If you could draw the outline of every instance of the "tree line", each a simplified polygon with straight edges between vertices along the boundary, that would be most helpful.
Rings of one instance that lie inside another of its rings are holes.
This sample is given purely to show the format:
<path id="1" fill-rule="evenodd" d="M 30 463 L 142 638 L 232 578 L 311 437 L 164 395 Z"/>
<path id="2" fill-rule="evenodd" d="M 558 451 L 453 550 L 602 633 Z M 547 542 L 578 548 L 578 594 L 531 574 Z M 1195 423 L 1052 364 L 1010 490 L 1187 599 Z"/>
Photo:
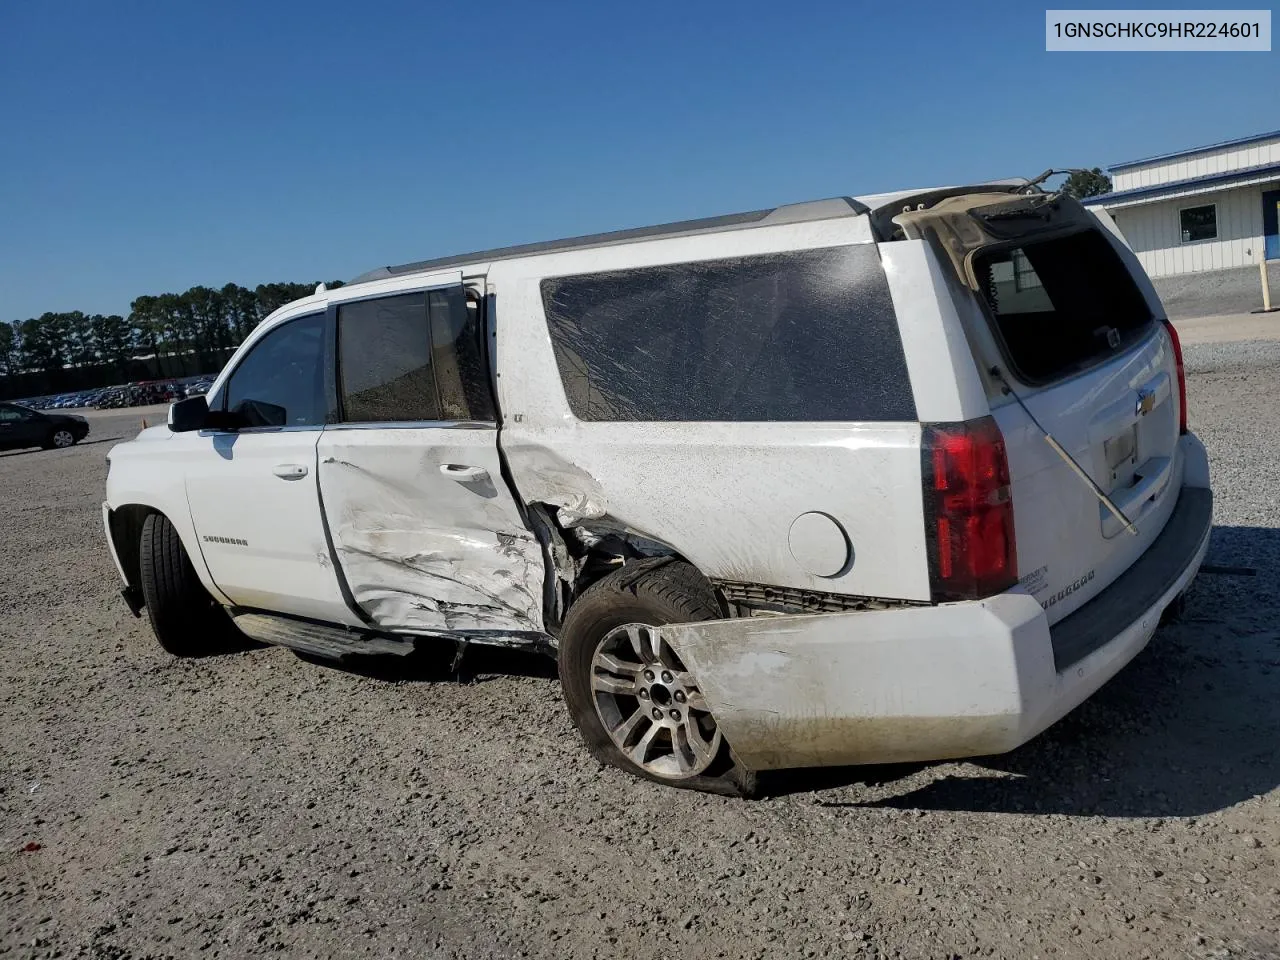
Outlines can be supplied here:
<path id="1" fill-rule="evenodd" d="M 230 283 L 220 288 L 196 286 L 183 292 L 141 296 L 132 301 L 129 316 L 88 314 L 81 311 L 47 312 L 37 317 L 11 323 L 0 322 L 0 396 L 19 396 L 70 389 L 87 389 L 124 381 L 141 368 L 158 378 L 216 372 L 234 349 L 262 319 L 282 305 L 313 293 L 316 283 L 271 283 L 249 288 Z M 330 289 L 342 285 L 337 281 L 326 284 Z"/>

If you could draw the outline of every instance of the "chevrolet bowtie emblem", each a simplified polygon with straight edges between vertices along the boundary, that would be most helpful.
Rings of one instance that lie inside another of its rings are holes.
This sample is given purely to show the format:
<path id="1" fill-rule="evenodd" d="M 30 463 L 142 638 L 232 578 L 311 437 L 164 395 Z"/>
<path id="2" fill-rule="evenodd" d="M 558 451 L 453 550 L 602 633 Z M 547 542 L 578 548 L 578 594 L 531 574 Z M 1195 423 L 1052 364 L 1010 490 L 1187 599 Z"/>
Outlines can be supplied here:
<path id="1" fill-rule="evenodd" d="M 1135 412 L 1138 416 L 1145 416 L 1155 407 L 1155 398 L 1154 391 L 1147 390 L 1143 390 L 1138 393 Z"/>

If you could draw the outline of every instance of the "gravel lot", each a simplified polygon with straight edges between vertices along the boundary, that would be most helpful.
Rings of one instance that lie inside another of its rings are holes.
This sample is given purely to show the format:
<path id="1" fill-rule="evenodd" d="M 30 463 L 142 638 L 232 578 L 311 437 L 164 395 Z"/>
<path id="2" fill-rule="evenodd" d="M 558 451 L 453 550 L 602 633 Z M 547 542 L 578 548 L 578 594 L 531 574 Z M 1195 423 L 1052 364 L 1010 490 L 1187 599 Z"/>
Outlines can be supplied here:
<path id="1" fill-rule="evenodd" d="M 307 663 L 285 650 L 261 648 L 194 662 L 167 658 L 120 600 L 99 524 L 107 441 L 136 431 L 138 412 L 95 416 L 90 442 L 66 451 L 1 454 L 0 711 L 0 956 L 126 958 L 290 956 L 477 957 L 1280 957 L 1280 380 L 1280 342 L 1189 346 L 1191 420 L 1211 451 L 1218 502 L 1209 564 L 1256 567 L 1256 577 L 1202 575 L 1182 623 L 1162 629 L 1147 650 L 1094 699 L 1035 741 L 1011 754 L 974 762 L 850 769 L 775 777 L 765 800 L 744 802 L 660 788 L 595 765 L 570 727 L 549 663 L 508 654 L 475 659 L 469 684 L 397 664 L 350 671 Z"/>

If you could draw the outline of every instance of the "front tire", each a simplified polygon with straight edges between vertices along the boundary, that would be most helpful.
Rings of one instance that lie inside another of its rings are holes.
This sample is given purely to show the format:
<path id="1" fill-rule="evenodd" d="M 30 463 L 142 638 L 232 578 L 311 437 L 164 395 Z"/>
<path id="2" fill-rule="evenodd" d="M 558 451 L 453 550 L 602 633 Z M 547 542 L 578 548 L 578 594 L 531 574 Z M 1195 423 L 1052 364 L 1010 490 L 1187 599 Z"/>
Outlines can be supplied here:
<path id="1" fill-rule="evenodd" d="M 171 654 L 184 657 L 201 656 L 219 652 L 226 648 L 234 633 L 234 627 L 225 611 L 205 590 L 172 523 L 163 514 L 151 513 L 142 525 L 139 554 L 142 592 L 152 629 L 161 647 Z"/>
<path id="2" fill-rule="evenodd" d="M 689 563 L 674 561 L 641 573 L 629 565 L 591 586 L 570 608 L 562 626 L 558 657 L 559 674 L 570 714 L 594 758 L 640 777 L 666 785 L 728 795 L 749 796 L 755 792 L 755 775 L 739 764 L 719 730 L 694 677 L 654 628 L 669 624 L 719 619 L 722 615 L 710 583 Z"/>

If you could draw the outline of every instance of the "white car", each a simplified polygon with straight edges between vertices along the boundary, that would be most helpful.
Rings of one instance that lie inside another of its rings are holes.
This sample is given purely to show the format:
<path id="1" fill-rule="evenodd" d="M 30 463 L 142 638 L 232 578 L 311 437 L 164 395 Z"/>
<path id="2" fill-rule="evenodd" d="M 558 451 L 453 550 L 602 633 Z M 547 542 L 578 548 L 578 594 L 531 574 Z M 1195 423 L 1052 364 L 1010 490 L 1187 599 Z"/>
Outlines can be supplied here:
<path id="1" fill-rule="evenodd" d="M 146 608 L 159 642 L 175 655 L 208 652 L 233 631 L 321 656 L 410 652 L 416 645 L 489 643 L 555 654 L 569 711 L 595 757 L 664 784 L 749 793 L 756 771 L 803 766 L 935 759 L 1005 752 L 1032 738 L 1089 696 L 1140 651 L 1196 574 L 1207 547 L 1213 509 L 1205 449 L 1187 428 L 1180 346 L 1149 281 L 1114 227 L 1069 198 L 1016 180 L 991 184 L 832 200 L 386 268 L 278 309 L 248 337 L 204 396 L 174 404 L 168 422 L 112 449 L 103 520 L 131 608 Z"/>

